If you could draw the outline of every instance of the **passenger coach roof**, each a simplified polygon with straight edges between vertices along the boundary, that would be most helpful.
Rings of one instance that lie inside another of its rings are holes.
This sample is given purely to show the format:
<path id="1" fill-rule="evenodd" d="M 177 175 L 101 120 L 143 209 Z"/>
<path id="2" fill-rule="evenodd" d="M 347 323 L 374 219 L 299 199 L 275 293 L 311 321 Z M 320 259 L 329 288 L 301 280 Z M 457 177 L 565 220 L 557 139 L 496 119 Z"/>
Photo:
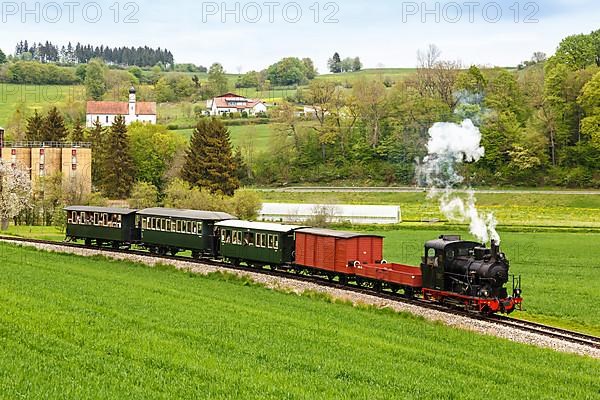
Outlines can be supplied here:
<path id="1" fill-rule="evenodd" d="M 86 212 L 101 213 L 105 213 L 123 215 L 127 215 L 135 213 L 137 210 L 133 209 L 123 208 L 99 207 L 91 206 L 70 206 L 64 208 L 65 211 Z"/>
<path id="2" fill-rule="evenodd" d="M 219 221 L 233 219 L 237 218 L 227 213 L 210 211 L 188 210 L 161 208 L 150 208 L 138 211 L 139 215 L 149 216 L 178 218 L 211 221 Z"/>
<path id="3" fill-rule="evenodd" d="M 310 228 L 304 228 L 296 231 L 299 233 L 303 233 L 321 236 L 325 236 L 346 239 L 360 237 L 382 237 L 382 236 L 370 234 L 364 234 L 353 232 L 349 232 L 332 230 L 328 229 Z"/>
<path id="4" fill-rule="evenodd" d="M 217 223 L 215 226 L 227 228 L 240 229 L 246 229 L 264 231 L 285 233 L 294 231 L 298 229 L 303 228 L 302 226 L 286 225 L 270 223 L 260 222 L 254 222 L 238 220 L 230 220 Z"/>

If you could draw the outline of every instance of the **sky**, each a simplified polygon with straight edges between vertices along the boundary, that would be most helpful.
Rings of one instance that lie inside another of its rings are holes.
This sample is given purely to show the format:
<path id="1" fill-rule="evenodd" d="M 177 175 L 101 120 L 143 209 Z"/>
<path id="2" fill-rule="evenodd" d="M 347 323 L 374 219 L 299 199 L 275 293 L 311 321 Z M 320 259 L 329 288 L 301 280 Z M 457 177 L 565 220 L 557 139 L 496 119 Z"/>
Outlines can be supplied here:
<path id="1" fill-rule="evenodd" d="M 417 51 L 435 43 L 441 50 L 443 59 L 460 61 L 465 65 L 512 66 L 530 58 L 535 50 L 552 54 L 562 38 L 571 34 L 586 33 L 600 28 L 600 6 L 597 0 L 553 0 L 549 1 L 509 0 L 481 1 L 472 0 L 458 1 L 347 0 L 341 1 L 316 0 L 214 1 L 193 0 L 171 1 L 141 0 L 79 1 L 75 0 L 33 1 L 0 1 L 0 48 L 7 54 L 14 52 L 16 42 L 27 39 L 30 43 L 48 40 L 60 45 L 75 42 L 114 46 L 144 46 L 169 48 L 178 63 L 189 62 L 206 66 L 218 61 L 231 73 L 260 70 L 286 56 L 311 57 L 321 73 L 327 72 L 327 60 L 337 51 L 343 58 L 360 56 L 365 68 L 388 67 L 415 67 Z"/>

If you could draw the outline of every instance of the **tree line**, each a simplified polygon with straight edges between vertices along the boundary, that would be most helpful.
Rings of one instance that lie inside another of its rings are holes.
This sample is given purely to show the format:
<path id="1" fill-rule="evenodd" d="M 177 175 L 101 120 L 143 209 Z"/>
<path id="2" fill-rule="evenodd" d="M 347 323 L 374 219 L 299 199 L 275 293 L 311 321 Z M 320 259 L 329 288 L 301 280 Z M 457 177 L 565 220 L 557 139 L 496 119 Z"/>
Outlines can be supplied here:
<path id="1" fill-rule="evenodd" d="M 547 59 L 536 56 L 537 61 L 521 70 L 511 71 L 501 68 L 463 67 L 460 62 L 442 59 L 440 50 L 434 45 L 419 53 L 417 72 L 388 89 L 381 79 L 357 79 L 350 89 L 331 81 L 315 80 L 302 93 L 302 102 L 312 110 L 306 117 L 300 116 L 294 104 L 284 103 L 272 114 L 277 123 L 277 136 L 267 153 L 255 155 L 249 143 L 243 150 L 245 154 L 253 154 L 247 166 L 255 184 L 352 181 L 365 183 L 419 184 L 419 164 L 425 155 L 429 128 L 436 122 L 460 122 L 468 117 L 479 127 L 487 154 L 477 164 L 463 166 L 468 183 L 475 185 L 551 185 L 575 187 L 600 187 L 600 35 L 597 31 L 587 35 L 576 35 L 563 39 L 554 56 Z"/>
<path id="2" fill-rule="evenodd" d="M 167 49 L 158 48 L 154 49 L 147 46 L 141 47 L 117 47 L 84 45 L 78 42 L 74 47 L 70 41 L 66 46 L 59 46 L 47 41 L 44 43 L 34 43 L 30 45 L 27 40 L 17 42 L 14 55 L 16 59 L 28 61 L 37 61 L 43 63 L 84 64 L 94 58 L 99 58 L 110 64 L 125 66 L 150 67 L 158 64 L 168 67 L 174 67 L 174 58 L 172 53 Z"/>

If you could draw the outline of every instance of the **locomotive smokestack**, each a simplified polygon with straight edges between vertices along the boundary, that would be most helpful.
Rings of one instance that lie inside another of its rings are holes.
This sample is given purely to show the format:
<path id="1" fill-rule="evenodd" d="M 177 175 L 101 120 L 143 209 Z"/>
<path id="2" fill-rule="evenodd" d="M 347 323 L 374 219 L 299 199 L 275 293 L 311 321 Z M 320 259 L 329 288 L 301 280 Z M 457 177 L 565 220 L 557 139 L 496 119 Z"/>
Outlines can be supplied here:
<path id="1" fill-rule="evenodd" d="M 491 242 L 491 255 L 493 260 L 497 260 L 499 251 L 499 247 L 496 242 L 496 241 L 492 239 Z"/>

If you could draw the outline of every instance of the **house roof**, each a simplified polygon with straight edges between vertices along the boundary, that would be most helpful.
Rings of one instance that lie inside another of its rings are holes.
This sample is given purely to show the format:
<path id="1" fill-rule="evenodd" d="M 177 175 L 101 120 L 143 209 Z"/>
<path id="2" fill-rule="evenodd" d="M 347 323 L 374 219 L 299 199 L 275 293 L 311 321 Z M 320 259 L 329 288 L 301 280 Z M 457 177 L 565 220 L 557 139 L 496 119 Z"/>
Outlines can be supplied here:
<path id="1" fill-rule="evenodd" d="M 120 115 L 128 115 L 128 102 L 97 101 L 87 101 L 86 114 L 97 114 Z M 156 115 L 156 102 L 136 102 L 136 115 Z"/>
<path id="2" fill-rule="evenodd" d="M 234 93 L 229 92 L 216 97 L 217 98 L 245 98 L 242 96 L 238 95 Z"/>
<path id="3" fill-rule="evenodd" d="M 258 99 L 247 99 L 242 97 L 238 99 L 243 99 L 248 102 L 244 105 L 230 105 L 227 103 L 228 99 L 235 100 L 230 97 L 218 97 L 214 99 L 217 108 L 234 108 L 243 110 L 244 109 L 250 109 L 254 108 L 257 104 L 264 103 Z"/>

